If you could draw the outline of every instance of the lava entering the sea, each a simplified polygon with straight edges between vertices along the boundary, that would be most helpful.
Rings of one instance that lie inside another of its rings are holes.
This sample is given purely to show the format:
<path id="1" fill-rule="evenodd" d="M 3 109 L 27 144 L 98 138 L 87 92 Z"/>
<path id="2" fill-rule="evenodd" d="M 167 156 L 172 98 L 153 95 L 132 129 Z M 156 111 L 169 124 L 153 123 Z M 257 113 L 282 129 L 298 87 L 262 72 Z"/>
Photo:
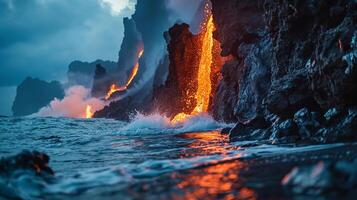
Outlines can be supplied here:
<path id="1" fill-rule="evenodd" d="M 109 89 L 105 97 L 105 100 L 109 100 L 114 93 L 118 92 L 122 92 L 128 89 L 128 87 L 129 87 L 136 76 L 138 72 L 139 68 L 139 61 L 142 56 L 144 52 L 144 50 L 140 50 L 137 57 L 137 61 L 133 68 L 127 81 L 125 85 L 123 86 L 119 86 L 115 84 L 112 84 Z"/>
<path id="2" fill-rule="evenodd" d="M 87 116 L 84 116 L 88 119 L 93 118 L 93 114 L 94 115 L 92 111 L 92 107 L 89 105 L 86 106 L 86 110 L 85 113 L 86 111 L 85 115 Z"/>
<path id="3" fill-rule="evenodd" d="M 211 67 L 213 63 L 214 40 L 213 36 L 213 32 L 215 29 L 213 18 L 210 8 L 208 4 L 206 4 L 205 11 L 207 22 L 203 23 L 201 27 L 204 32 L 202 36 L 202 40 L 201 51 L 200 59 L 198 67 L 198 74 L 197 78 L 198 84 L 197 90 L 195 96 L 196 104 L 192 112 L 189 114 L 182 112 L 177 114 L 171 121 L 174 124 L 184 121 L 188 117 L 199 114 L 200 113 L 207 112 L 209 107 L 210 101 L 210 97 L 212 88 L 211 84 Z"/>

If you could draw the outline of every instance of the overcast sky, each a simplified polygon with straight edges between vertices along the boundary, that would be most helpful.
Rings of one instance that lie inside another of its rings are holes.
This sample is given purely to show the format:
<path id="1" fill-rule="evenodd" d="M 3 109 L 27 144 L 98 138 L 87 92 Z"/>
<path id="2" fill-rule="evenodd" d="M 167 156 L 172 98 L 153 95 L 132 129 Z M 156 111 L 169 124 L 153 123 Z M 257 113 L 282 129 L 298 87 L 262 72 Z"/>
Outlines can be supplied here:
<path id="1" fill-rule="evenodd" d="M 72 60 L 93 61 L 97 59 L 112 60 L 116 61 L 123 34 L 122 17 L 132 15 L 135 4 L 135 0 L 0 0 L 0 111 L 0 115 L 9 115 L 11 104 L 13 100 L 16 86 L 27 76 L 35 77 L 46 80 L 64 80 L 68 65 Z"/>

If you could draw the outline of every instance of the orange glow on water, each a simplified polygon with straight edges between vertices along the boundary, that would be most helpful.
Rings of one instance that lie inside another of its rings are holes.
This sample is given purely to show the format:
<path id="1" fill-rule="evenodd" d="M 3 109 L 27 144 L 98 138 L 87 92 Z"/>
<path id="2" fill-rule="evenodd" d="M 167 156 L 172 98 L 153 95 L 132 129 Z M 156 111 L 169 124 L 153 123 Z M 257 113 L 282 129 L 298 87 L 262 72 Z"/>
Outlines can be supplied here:
<path id="1" fill-rule="evenodd" d="M 137 57 L 137 61 L 133 68 L 131 73 L 125 85 L 123 86 L 119 86 L 115 84 L 112 84 L 107 93 L 105 97 L 105 100 L 111 99 L 110 98 L 114 93 L 118 92 L 122 92 L 128 89 L 128 87 L 129 87 L 136 76 L 138 72 L 139 68 L 139 60 L 142 56 L 144 52 L 144 50 L 140 50 Z"/>
<path id="2" fill-rule="evenodd" d="M 92 107 L 89 105 L 87 105 L 86 108 L 85 115 L 86 113 L 86 118 L 89 119 L 93 117 Z"/>

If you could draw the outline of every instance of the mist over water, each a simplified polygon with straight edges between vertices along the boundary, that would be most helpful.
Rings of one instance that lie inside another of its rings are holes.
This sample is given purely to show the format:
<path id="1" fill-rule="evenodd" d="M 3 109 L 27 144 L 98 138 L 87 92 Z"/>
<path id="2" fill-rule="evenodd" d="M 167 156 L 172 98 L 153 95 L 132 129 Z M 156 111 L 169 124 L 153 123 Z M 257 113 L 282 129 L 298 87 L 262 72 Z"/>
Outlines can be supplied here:
<path id="1" fill-rule="evenodd" d="M 104 108 L 106 103 L 102 100 L 97 98 L 91 97 L 90 90 L 82 86 L 72 86 L 66 90 L 64 99 L 60 100 L 55 98 L 48 106 L 41 108 L 39 112 L 33 115 L 34 117 L 38 116 L 39 117 L 60 117 L 81 118 L 86 118 L 86 108 L 88 105 L 91 106 L 91 111 L 94 112 Z"/>

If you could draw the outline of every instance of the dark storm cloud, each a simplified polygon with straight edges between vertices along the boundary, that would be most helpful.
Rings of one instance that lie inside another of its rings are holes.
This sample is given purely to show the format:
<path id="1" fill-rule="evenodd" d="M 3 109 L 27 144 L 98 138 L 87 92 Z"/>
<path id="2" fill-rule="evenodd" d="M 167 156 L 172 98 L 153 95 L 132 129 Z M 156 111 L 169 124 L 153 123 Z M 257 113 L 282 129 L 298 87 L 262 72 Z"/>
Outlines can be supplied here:
<path id="1" fill-rule="evenodd" d="M 123 32 L 122 21 L 123 15 L 129 15 L 130 10 L 124 10 L 121 15 L 112 16 L 109 7 L 103 7 L 100 0 L 0 0 L 0 86 L 8 86 L 17 84 L 28 75 L 41 78 L 46 80 L 57 79 L 62 80 L 65 76 L 67 66 L 71 61 L 76 60 L 92 61 L 98 58 L 116 60 Z"/>

